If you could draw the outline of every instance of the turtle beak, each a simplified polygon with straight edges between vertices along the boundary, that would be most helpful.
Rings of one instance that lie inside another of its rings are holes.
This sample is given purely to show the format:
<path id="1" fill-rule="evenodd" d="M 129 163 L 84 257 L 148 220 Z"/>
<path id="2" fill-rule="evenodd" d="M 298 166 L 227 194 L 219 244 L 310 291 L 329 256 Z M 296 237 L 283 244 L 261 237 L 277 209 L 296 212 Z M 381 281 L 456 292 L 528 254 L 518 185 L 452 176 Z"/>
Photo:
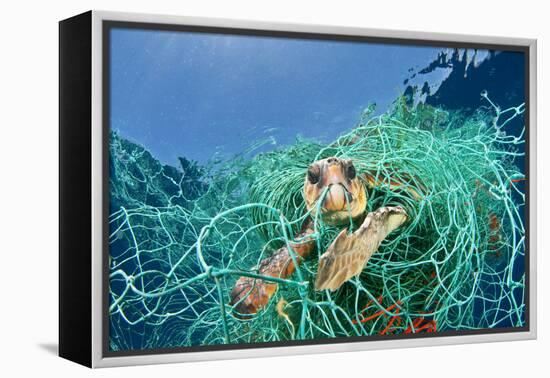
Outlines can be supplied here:
<path id="1" fill-rule="evenodd" d="M 323 202 L 323 208 L 328 211 L 341 211 L 346 209 L 347 202 L 351 201 L 349 192 L 346 186 L 347 182 L 341 165 L 336 161 L 332 162 L 329 158 L 328 164 L 324 173 L 324 185 L 329 187 L 329 190 Z M 346 199 L 347 196 L 348 201 Z"/>
<path id="2" fill-rule="evenodd" d="M 323 204 L 323 208 L 328 211 L 343 211 L 346 207 L 346 198 L 347 192 L 343 185 L 339 184 L 333 184 L 329 186 L 329 190 L 326 196 Z"/>

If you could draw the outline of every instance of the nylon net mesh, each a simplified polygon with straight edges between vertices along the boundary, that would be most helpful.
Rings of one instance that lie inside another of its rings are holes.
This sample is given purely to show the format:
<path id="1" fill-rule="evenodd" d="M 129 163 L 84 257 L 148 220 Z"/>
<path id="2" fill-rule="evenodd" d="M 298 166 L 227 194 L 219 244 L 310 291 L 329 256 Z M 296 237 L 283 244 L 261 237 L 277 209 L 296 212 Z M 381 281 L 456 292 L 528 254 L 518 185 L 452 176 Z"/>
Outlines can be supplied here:
<path id="1" fill-rule="evenodd" d="M 524 176 L 517 162 L 523 160 L 524 136 L 505 133 L 508 122 L 522 122 L 523 105 L 501 110 L 483 93 L 487 105 L 468 117 L 425 105 L 410 108 L 401 99 L 390 113 L 374 117 L 367 111 L 355 128 L 328 145 L 300 139 L 293 145 L 251 157 L 245 154 L 201 168 L 183 159 L 180 170 L 157 163 L 143 147 L 127 145 L 116 133 L 111 135 L 111 183 L 109 309 L 111 351 L 234 343 L 238 344 L 351 336 L 386 335 L 521 326 L 525 323 L 524 224 Z M 240 275 L 258 277 L 254 267 L 277 248 L 292 241 L 307 216 L 302 191 L 305 173 L 310 162 L 330 156 L 352 159 L 359 173 L 368 172 L 377 179 L 375 186 L 361 175 L 368 192 L 367 212 L 388 205 L 402 205 L 409 215 L 409 221 L 385 240 L 360 275 L 333 292 L 313 290 L 318 259 L 340 230 L 315 219 L 316 250 L 289 279 L 260 277 L 280 284 L 270 303 L 248 321 L 238 319 L 229 303 L 229 293 Z M 403 183 L 399 188 L 390 187 L 391 180 Z"/>

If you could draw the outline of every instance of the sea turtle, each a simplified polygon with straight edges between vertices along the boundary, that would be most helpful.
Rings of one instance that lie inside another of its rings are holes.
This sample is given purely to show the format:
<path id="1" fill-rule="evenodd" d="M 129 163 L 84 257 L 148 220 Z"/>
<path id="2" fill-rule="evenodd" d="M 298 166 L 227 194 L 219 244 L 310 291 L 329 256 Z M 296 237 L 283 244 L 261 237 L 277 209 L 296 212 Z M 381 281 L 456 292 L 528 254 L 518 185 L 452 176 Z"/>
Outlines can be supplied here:
<path id="1" fill-rule="evenodd" d="M 366 213 L 367 197 L 366 188 L 357 172 L 352 160 L 335 157 L 329 157 L 312 163 L 305 174 L 303 190 L 306 206 L 311 216 L 305 221 L 300 232 L 290 246 L 296 255 L 296 260 L 298 264 L 309 255 L 316 245 L 314 238 L 309 236 L 314 232 L 314 217 L 321 217 L 325 224 L 344 227 L 320 258 L 315 283 L 315 290 L 329 290 L 334 291 L 351 278 L 360 274 L 372 255 L 376 251 L 383 240 L 393 231 L 401 226 L 408 218 L 407 214 L 401 206 L 390 206 L 382 207 L 372 212 Z M 242 276 L 238 279 L 231 292 L 230 304 L 234 306 L 237 316 L 243 318 L 254 314 L 268 303 L 277 288 L 277 284 L 260 279 Z M 289 248 L 285 246 L 275 251 L 271 256 L 262 260 L 257 268 L 259 274 L 272 277 L 286 278 L 293 274 L 295 267 Z M 378 184 L 373 176 L 365 173 L 362 180 L 372 187 Z M 350 233 L 347 228 L 351 219 L 355 225 L 354 232 Z M 400 187 L 399 183 L 389 182 L 390 188 Z M 415 191 L 413 197 L 419 196 Z"/>

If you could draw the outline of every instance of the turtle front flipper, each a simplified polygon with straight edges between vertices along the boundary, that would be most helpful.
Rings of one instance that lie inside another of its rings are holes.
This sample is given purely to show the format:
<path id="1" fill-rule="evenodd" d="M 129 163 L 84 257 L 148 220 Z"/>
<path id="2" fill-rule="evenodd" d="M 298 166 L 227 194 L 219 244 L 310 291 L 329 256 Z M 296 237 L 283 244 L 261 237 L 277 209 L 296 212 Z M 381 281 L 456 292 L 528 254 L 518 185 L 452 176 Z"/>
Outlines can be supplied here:
<path id="1" fill-rule="evenodd" d="M 332 243 L 324 254 L 320 257 L 318 270 L 315 285 L 316 290 L 330 289 L 334 291 L 351 278 L 360 274 L 373 253 L 377 251 L 382 241 L 393 231 L 402 225 L 407 220 L 407 215 L 403 207 L 383 207 L 368 214 L 360 227 L 349 236 L 345 228 Z"/>
<path id="2" fill-rule="evenodd" d="M 236 282 L 230 294 L 230 304 L 234 309 L 234 315 L 242 320 L 250 318 L 269 303 L 269 301 L 277 289 L 278 284 L 264 279 L 254 278 L 246 276 L 242 276 Z M 290 252 L 288 248 L 284 246 L 275 251 L 272 255 L 262 260 L 259 265 L 254 271 L 263 276 L 281 278 L 285 279 L 291 276 L 296 269 Z M 312 226 L 311 219 L 304 224 L 303 231 L 296 236 L 302 241 L 288 243 L 296 255 L 296 261 L 298 265 L 307 257 L 315 247 L 315 239 L 309 236 L 314 232 Z"/>

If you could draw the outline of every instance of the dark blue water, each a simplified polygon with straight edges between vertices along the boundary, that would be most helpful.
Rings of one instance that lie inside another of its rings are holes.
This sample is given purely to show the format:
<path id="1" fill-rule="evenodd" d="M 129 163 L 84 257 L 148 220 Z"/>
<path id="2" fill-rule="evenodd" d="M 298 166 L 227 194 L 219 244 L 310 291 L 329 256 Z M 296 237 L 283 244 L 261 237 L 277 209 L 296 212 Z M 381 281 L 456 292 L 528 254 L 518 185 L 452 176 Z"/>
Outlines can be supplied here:
<path id="1" fill-rule="evenodd" d="M 494 101 L 504 107 L 520 104 L 524 98 L 524 53 L 464 50 L 334 41 L 325 41 L 126 29 L 112 29 L 111 36 L 111 127 L 123 136 L 147 147 L 152 154 L 162 162 L 177 165 L 180 156 L 203 163 L 217 153 L 227 156 L 241 152 L 256 140 L 267 139 L 268 145 L 263 150 L 294 142 L 297 135 L 329 142 L 355 125 L 363 110 L 371 103 L 376 103 L 378 112 L 385 112 L 396 97 L 404 93 L 433 105 L 471 112 L 483 104 L 478 93 L 486 89 Z M 522 124 L 520 120 L 510 126 L 516 134 Z"/>

